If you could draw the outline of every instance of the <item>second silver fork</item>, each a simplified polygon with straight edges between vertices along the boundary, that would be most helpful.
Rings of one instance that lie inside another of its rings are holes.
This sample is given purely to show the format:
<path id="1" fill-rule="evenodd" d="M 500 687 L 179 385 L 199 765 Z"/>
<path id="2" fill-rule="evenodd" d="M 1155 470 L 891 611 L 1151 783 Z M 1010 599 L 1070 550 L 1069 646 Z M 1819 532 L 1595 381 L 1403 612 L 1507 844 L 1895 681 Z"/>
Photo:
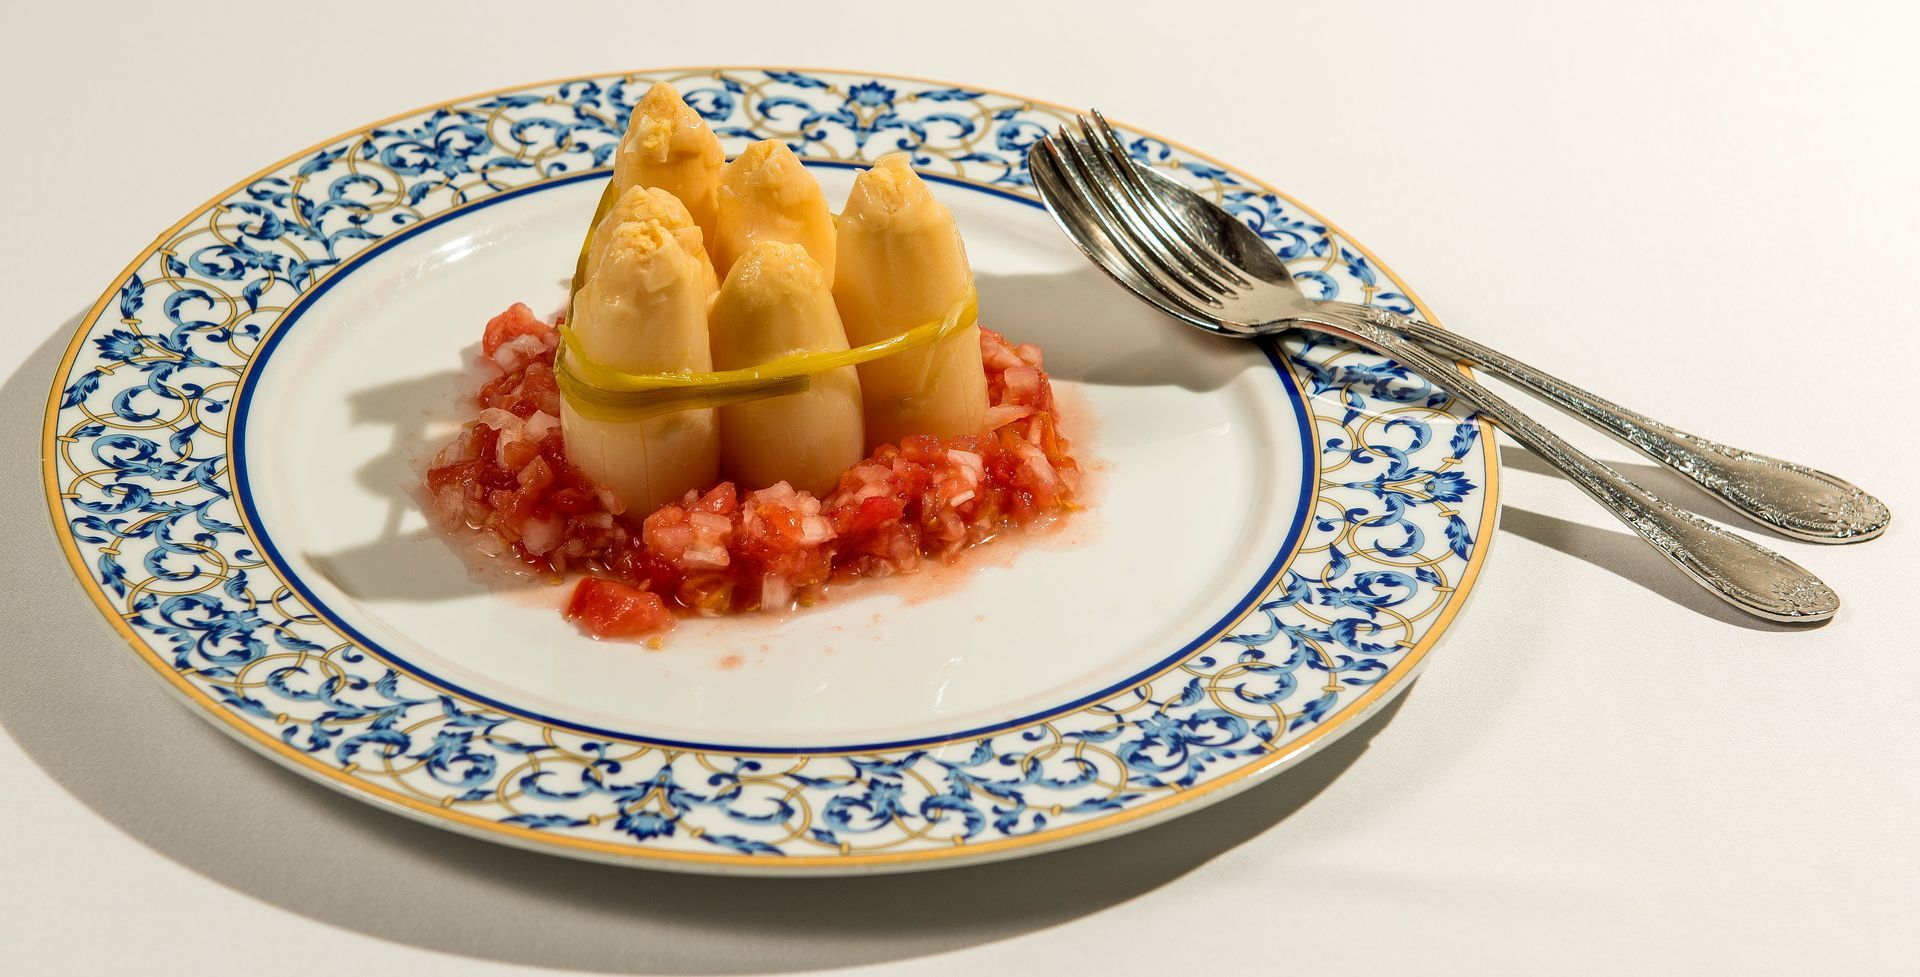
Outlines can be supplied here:
<path id="1" fill-rule="evenodd" d="M 1811 622 L 1829 619 L 1839 607 L 1838 596 L 1818 578 L 1783 556 L 1674 507 L 1582 452 L 1486 388 L 1456 372 L 1450 363 L 1397 332 L 1410 321 L 1380 309 L 1334 303 L 1316 304 L 1300 293 L 1288 271 L 1251 259 L 1256 253 L 1277 264 L 1267 246 L 1237 219 L 1196 196 L 1205 209 L 1171 207 L 1105 127 L 1082 121 L 1081 140 L 1063 130 L 1035 144 L 1028 157 L 1035 185 L 1056 220 L 1089 258 L 1139 297 L 1177 319 L 1220 334 L 1249 339 L 1296 327 L 1328 332 L 1383 353 L 1438 382 L 1562 472 L 1700 585 L 1747 613 L 1776 621 Z"/>

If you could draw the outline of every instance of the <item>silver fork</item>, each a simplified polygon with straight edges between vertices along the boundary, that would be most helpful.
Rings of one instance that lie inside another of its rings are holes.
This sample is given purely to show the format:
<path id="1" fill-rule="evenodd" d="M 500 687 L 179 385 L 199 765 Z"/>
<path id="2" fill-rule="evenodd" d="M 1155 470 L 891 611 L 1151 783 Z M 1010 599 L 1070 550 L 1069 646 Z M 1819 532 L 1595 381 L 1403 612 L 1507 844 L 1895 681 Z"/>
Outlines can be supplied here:
<path id="1" fill-rule="evenodd" d="M 1831 618 L 1840 606 L 1837 595 L 1814 575 L 1784 557 L 1669 504 L 1578 449 L 1478 383 L 1458 373 L 1453 364 L 1401 335 L 1412 320 L 1381 309 L 1344 303 L 1316 303 L 1301 293 L 1288 271 L 1249 228 L 1202 197 L 1178 198 L 1160 188 L 1171 181 L 1136 164 L 1096 112 L 1094 122 L 1079 118 L 1080 140 L 1063 128 L 1031 147 L 1027 162 L 1036 187 L 1058 224 L 1091 260 L 1137 296 L 1172 317 L 1208 331 L 1238 338 L 1255 338 L 1298 327 L 1325 332 L 1380 352 L 1438 383 L 1559 470 L 1700 585 L 1745 612 L 1777 622 L 1816 622 Z"/>
<path id="2" fill-rule="evenodd" d="M 1892 514 L 1882 502 L 1847 481 L 1809 467 L 1739 449 L 1682 432 L 1465 337 L 1415 319 L 1401 317 L 1388 326 L 1421 345 L 1455 359 L 1468 360 L 1519 385 L 1688 478 L 1745 517 L 1791 537 L 1817 543 L 1861 542 L 1878 536 L 1886 529 Z M 1257 245 L 1259 239 L 1207 200 L 1166 175 L 1133 162 L 1098 112 L 1094 112 L 1090 135 L 1098 137 L 1093 144 L 1124 166 L 1121 176 L 1136 175 L 1146 203 L 1217 245 L 1226 234 Z M 1290 286 L 1291 274 L 1279 257 L 1265 246 L 1225 248 L 1231 258 L 1263 280 Z M 1360 308 L 1347 303 L 1325 303 L 1351 312 Z"/>

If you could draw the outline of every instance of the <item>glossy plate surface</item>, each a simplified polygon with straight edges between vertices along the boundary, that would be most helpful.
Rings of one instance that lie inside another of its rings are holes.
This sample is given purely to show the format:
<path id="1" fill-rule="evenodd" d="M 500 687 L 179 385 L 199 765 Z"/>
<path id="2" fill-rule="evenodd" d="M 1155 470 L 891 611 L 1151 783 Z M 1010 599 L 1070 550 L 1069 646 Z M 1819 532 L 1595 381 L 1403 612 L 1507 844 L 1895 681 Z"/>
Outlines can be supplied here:
<path id="1" fill-rule="evenodd" d="M 667 869 L 773 874 L 881 871 L 1008 857 L 1142 825 L 1247 786 L 1345 730 L 1404 686 L 1467 595 L 1491 527 L 1495 465 L 1483 432 L 1441 391 L 1380 358 L 1307 334 L 1263 346 L 1212 339 L 1158 318 L 1090 268 L 1039 208 L 1023 171 L 1024 149 L 1065 111 L 1041 102 L 944 83 L 809 70 L 715 68 L 575 79 L 471 97 L 388 120 L 318 145 L 235 186 L 164 234 L 115 282 L 76 336 L 50 397 L 44 460 L 53 521 L 86 588 L 139 654 L 219 725 L 287 765 L 356 796 L 459 831 L 544 850 Z M 515 301 L 554 310 L 628 107 L 653 79 L 674 82 L 734 151 L 753 138 L 783 138 L 802 154 L 837 203 L 861 161 L 905 147 L 960 222 L 978 278 L 983 323 L 1044 347 L 1082 456 L 1097 461 L 1092 509 L 1037 542 L 991 545 L 959 566 L 896 585 L 861 587 L 800 615 L 684 623 L 661 651 L 584 639 L 554 613 L 563 589 L 476 577 L 426 524 L 408 490 L 459 417 L 463 372 L 486 318 Z M 1416 311 L 1412 295 L 1356 244 L 1277 191 L 1178 146 L 1123 128 L 1135 154 L 1225 200 L 1286 258 L 1310 293 Z"/>

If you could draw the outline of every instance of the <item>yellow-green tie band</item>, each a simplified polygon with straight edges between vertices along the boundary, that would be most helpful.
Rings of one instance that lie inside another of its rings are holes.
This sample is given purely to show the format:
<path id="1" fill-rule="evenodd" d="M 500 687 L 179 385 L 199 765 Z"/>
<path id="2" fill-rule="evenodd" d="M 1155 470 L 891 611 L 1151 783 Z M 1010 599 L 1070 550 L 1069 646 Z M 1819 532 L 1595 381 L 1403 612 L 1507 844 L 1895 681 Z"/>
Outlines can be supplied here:
<path id="1" fill-rule="evenodd" d="M 941 320 L 917 325 L 894 337 L 846 350 L 794 353 L 752 367 L 705 373 L 677 372 L 639 374 L 615 370 L 587 356 L 570 326 L 560 328 L 561 344 L 556 360 L 556 374 L 562 395 L 577 414 L 603 420 L 634 420 L 671 412 L 707 408 L 798 393 L 810 388 L 810 376 L 872 361 L 932 345 L 977 324 L 977 293 L 971 293 Z"/>

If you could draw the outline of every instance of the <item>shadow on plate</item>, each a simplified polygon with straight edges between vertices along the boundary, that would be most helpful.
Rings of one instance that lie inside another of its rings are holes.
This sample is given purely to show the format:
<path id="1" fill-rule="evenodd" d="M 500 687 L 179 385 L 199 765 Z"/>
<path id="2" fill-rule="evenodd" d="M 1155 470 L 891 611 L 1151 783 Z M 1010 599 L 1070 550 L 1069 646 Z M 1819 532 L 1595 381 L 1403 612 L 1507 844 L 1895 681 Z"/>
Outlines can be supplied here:
<path id="1" fill-rule="evenodd" d="M 403 520 L 411 513 L 423 511 L 422 471 L 446 439 L 433 435 L 433 419 L 451 419 L 468 375 L 460 370 L 446 370 L 356 392 L 349 397 L 352 424 L 380 427 L 391 432 L 386 450 L 354 471 L 355 482 L 386 503 L 387 511 L 377 538 L 334 552 L 303 551 L 300 555 L 351 598 L 431 602 L 467 596 L 480 586 L 497 591 L 535 588 L 545 585 L 534 577 L 501 572 L 497 564 L 458 550 L 458 543 L 432 528 L 402 529 Z M 467 567 L 464 575 L 447 567 L 449 573 L 421 572 L 424 557 L 436 556 L 442 548 Z M 477 345 L 458 351 L 462 362 L 478 355 Z"/>
<path id="2" fill-rule="evenodd" d="M 402 528 L 403 517 L 423 504 L 417 496 L 423 459 L 441 447 L 432 434 L 432 419 L 449 417 L 467 376 L 459 370 L 446 370 L 356 392 L 350 399 L 352 423 L 382 427 L 390 432 L 387 450 L 354 472 L 356 482 L 388 505 L 378 538 L 336 551 L 305 551 L 299 554 L 351 598 L 430 603 L 470 595 L 477 585 L 500 591 L 545 586 L 539 579 L 498 572 L 497 565 L 470 557 L 435 530 Z M 1175 386 L 1191 390 L 1217 390 L 1249 367 L 1233 344 L 1180 326 L 1127 297 L 1090 264 L 1072 271 L 1041 275 L 979 275 L 979 287 L 994 311 L 988 324 L 1018 339 L 1037 337 L 1044 342 L 1051 372 L 1063 379 L 1102 385 Z M 467 568 L 468 573 L 422 573 L 422 547 L 447 547 Z M 1061 321 L 1060 309 L 1083 310 L 1088 322 Z M 461 362 L 478 355 L 477 345 L 458 351 Z"/>
<path id="3" fill-rule="evenodd" d="M 1104 386 L 1175 386 L 1200 392 L 1219 389 L 1248 367 L 1237 341 L 1207 335 L 1164 316 L 1134 299 L 1089 263 L 1070 271 L 1022 275 L 977 273 L 982 324 L 1006 335 L 1015 342 L 1033 341 L 1043 345 L 1048 373 L 1059 379 Z"/>
<path id="4" fill-rule="evenodd" d="M 14 465 L 0 475 L 5 516 L 29 527 L 14 558 L 0 564 L 10 648 L 0 659 L 0 725 L 50 777 L 107 821 L 175 863 L 259 900 L 323 923 L 425 949 L 526 965 L 614 973 L 752 973 L 860 965 L 941 953 L 1052 927 L 1161 887 L 1267 830 L 1308 803 L 1360 757 L 1398 704 L 1280 776 L 1183 818 L 1110 841 L 1031 858 L 934 873 L 846 879 L 732 879 L 675 875 L 579 862 L 502 847 L 421 825 L 342 796 L 253 755 L 180 704 L 114 634 L 70 577 L 48 527 L 35 466 Z M 76 318 L 32 354 L 0 390 L 0 410 L 35 419 Z M 39 424 L 16 424 L 4 436 L 14 458 L 38 456 Z"/>

